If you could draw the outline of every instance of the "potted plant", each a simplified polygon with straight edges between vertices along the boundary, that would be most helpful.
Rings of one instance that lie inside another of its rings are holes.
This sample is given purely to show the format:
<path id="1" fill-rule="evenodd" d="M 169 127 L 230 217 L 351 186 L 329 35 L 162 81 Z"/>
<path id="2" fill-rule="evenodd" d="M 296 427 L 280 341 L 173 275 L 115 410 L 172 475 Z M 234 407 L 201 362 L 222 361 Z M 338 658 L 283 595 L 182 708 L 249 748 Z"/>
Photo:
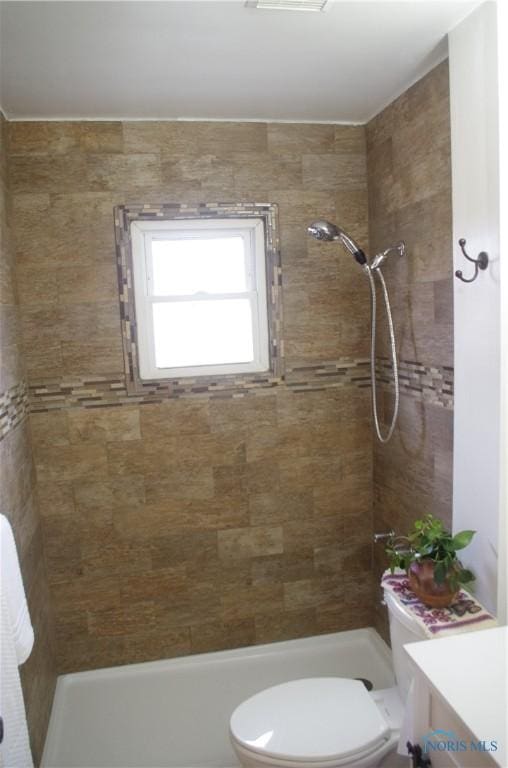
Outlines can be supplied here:
<path id="1" fill-rule="evenodd" d="M 453 536 L 443 525 L 442 521 L 428 513 L 423 519 L 415 521 L 413 530 L 408 536 L 400 537 L 393 536 L 389 539 L 386 549 L 389 560 L 389 566 L 392 574 L 396 568 L 402 568 L 407 572 L 411 589 L 423 603 L 430 607 L 439 608 L 449 606 L 455 599 L 461 586 L 473 581 L 475 577 L 471 571 L 464 568 L 457 556 L 457 552 L 465 548 L 471 541 L 476 531 L 469 530 L 461 531 Z"/>

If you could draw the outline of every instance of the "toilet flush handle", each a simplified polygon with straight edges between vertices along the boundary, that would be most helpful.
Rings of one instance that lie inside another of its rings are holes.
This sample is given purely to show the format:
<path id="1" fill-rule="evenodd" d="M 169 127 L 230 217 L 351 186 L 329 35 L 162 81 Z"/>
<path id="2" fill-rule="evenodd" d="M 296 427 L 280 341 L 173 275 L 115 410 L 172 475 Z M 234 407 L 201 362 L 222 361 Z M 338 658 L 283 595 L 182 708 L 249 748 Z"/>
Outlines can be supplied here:
<path id="1" fill-rule="evenodd" d="M 390 530 L 389 532 L 378 533 L 374 533 L 373 537 L 374 543 L 378 543 L 378 542 L 392 538 L 396 535 L 395 534 L 394 530 Z"/>

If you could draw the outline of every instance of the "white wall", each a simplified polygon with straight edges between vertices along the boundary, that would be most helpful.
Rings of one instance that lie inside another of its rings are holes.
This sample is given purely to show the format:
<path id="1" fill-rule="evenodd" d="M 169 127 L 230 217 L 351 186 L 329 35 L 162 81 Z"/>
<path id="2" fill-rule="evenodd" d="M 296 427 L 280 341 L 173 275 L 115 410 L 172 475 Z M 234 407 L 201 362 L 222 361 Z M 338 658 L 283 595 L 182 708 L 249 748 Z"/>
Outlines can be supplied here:
<path id="1" fill-rule="evenodd" d="M 503 255 L 501 290 L 501 461 L 501 498 L 499 536 L 499 552 L 500 560 L 498 590 L 498 617 L 504 624 L 508 623 L 508 281 L 507 277 L 508 267 L 508 216 L 503 216 L 500 221 L 500 251 Z M 498 4 L 498 80 L 500 156 L 500 211 L 508 211 L 508 5 L 504 0 Z"/>
<path id="2" fill-rule="evenodd" d="M 454 278 L 455 400 L 454 435 L 454 499 L 453 508 L 454 530 L 475 529 L 478 533 L 462 559 L 476 574 L 475 592 L 488 609 L 495 610 L 497 601 L 498 540 L 500 497 L 500 308 L 498 101 L 497 84 L 497 36 L 496 3 L 485 2 L 449 34 L 452 144 L 454 263 L 468 277 L 473 266 L 464 259 L 457 244 L 459 237 L 465 237 L 470 256 L 486 249 L 490 259 L 488 270 L 480 273 L 476 282 L 467 285 Z"/>

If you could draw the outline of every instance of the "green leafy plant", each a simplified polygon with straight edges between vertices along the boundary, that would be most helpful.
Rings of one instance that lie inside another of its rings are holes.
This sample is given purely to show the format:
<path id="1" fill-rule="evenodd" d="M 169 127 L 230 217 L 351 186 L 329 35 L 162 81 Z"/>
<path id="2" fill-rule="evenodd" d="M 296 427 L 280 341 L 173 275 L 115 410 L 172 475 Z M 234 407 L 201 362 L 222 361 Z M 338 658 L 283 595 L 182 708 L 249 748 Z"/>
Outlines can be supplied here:
<path id="1" fill-rule="evenodd" d="M 423 519 L 415 521 L 413 530 L 406 536 L 398 537 L 394 536 L 389 539 L 385 551 L 389 558 L 389 566 L 392 574 L 396 568 L 401 568 L 407 571 L 411 564 L 425 560 L 434 562 L 434 578 L 436 583 L 441 584 L 447 581 L 454 590 L 461 584 L 467 584 L 475 579 L 474 573 L 463 567 L 456 553 L 468 546 L 475 534 L 473 530 L 465 530 L 453 535 L 444 528 L 442 521 L 428 513 Z"/>

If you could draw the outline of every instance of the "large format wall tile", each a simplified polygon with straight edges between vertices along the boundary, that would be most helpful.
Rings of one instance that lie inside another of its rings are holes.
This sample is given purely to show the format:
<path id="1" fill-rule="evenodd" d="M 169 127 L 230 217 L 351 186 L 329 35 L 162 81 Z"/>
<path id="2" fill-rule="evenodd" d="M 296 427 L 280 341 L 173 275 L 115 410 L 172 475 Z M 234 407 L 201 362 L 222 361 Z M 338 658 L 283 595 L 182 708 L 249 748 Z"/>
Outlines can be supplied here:
<path id="1" fill-rule="evenodd" d="M 17 546 L 28 604 L 35 635 L 35 645 L 29 658 L 20 669 L 34 761 L 38 764 L 42 751 L 56 681 L 54 629 L 43 548 L 43 535 L 36 493 L 36 482 L 29 425 L 23 403 L 23 395 L 14 399 L 17 417 L 2 427 L 0 434 L 0 513 L 6 515 L 12 525 Z M 23 393 L 25 372 L 21 350 L 21 336 L 17 286 L 15 279 L 11 197 L 9 184 L 6 145 L 7 126 L 0 112 L 0 398 L 11 392 Z M 3 404 L 1 417 L 6 416 Z M 25 134 L 33 136 L 31 128 Z"/>
<path id="2" fill-rule="evenodd" d="M 410 259 L 387 267 L 388 282 L 397 290 L 394 311 L 406 358 L 423 366 L 450 365 L 449 170 L 447 164 L 444 65 L 404 95 L 365 129 L 359 126 L 205 123 L 11 124 L 14 215 L 23 336 L 29 380 L 33 388 L 47 388 L 46 408 L 56 385 L 62 396 L 53 398 L 54 411 L 31 414 L 37 473 L 51 588 L 56 610 L 59 669 L 68 671 L 244 645 L 368 625 L 373 622 L 372 535 L 372 476 L 376 471 L 377 527 L 395 515 L 401 526 L 416 508 L 447 508 L 450 453 L 449 414 L 442 406 L 405 398 L 399 433 L 388 451 L 372 453 L 369 390 L 340 379 L 333 361 L 367 358 L 369 351 L 369 286 L 353 260 L 333 245 L 308 239 L 305 228 L 314 217 L 337 221 L 365 246 L 381 247 L 402 233 L 410 247 Z M 235 399 L 198 398 L 92 408 L 80 401 L 81 381 L 121 382 L 124 368 L 114 280 L 113 205 L 137 202 L 189 204 L 217 200 L 278 202 L 282 257 L 285 357 L 294 380 L 319 366 L 323 373 L 300 391 L 284 386 Z M 437 131 L 413 152 L 409 149 L 431 118 Z M 427 422 L 422 431 L 415 426 L 422 413 Z M 386 337 L 380 333 L 380 353 L 386 352 Z M 367 191 L 367 158 L 371 185 Z"/>
<path id="3" fill-rule="evenodd" d="M 384 272 L 390 291 L 400 359 L 430 369 L 453 369 L 453 321 L 451 185 L 448 65 L 446 60 L 367 124 L 367 144 L 370 240 L 372 249 L 381 249 L 402 238 L 407 244 L 407 258 L 388 261 Z M 440 517 L 451 527 L 452 493 L 453 415 L 451 409 L 402 394 L 398 425 L 392 441 L 384 446 L 374 443 L 374 525 L 377 532 L 392 529 L 404 535 L 416 519 L 430 512 Z M 392 413 L 393 393 L 384 391 L 380 396 L 380 410 L 386 423 Z M 378 354 L 386 359 L 389 355 L 389 335 L 380 327 Z M 378 575 L 384 565 L 382 546 L 375 547 L 376 571 Z M 387 632 L 386 617 L 376 600 L 378 626 Z"/>
<path id="4" fill-rule="evenodd" d="M 31 386 L 57 382 L 76 391 L 75 407 L 31 414 L 50 583 L 55 602 L 60 670 L 67 671 L 209 650 L 361 626 L 372 623 L 371 546 L 371 440 L 368 392 L 351 385 L 298 393 L 283 388 L 234 399 L 179 399 L 117 407 L 79 408 L 79 377 L 119 379 L 124 371 L 115 280 L 113 205 L 134 202 L 270 201 L 279 204 L 283 272 L 285 353 L 290 365 L 314 365 L 343 358 L 364 358 L 368 351 L 368 293 L 361 271 L 335 247 L 308 239 L 305 226 L 314 218 L 338 219 L 364 243 L 368 240 L 365 129 L 357 126 L 150 122 L 146 123 L 14 123 L 9 127 L 23 340 Z"/>
<path id="5" fill-rule="evenodd" d="M 275 395 L 229 400 L 176 400 L 128 408 L 74 409 L 32 414 L 41 507 L 44 518 L 46 553 L 57 616 L 60 669 L 67 670 L 198 651 L 364 625 L 371 622 L 371 447 L 364 392 L 345 388 L 297 394 L 281 390 Z M 364 445 L 354 445 L 348 437 L 358 426 Z M 353 606 L 345 601 L 344 584 L 357 595 Z M 355 446 L 349 458 L 340 455 L 345 444 Z"/>

